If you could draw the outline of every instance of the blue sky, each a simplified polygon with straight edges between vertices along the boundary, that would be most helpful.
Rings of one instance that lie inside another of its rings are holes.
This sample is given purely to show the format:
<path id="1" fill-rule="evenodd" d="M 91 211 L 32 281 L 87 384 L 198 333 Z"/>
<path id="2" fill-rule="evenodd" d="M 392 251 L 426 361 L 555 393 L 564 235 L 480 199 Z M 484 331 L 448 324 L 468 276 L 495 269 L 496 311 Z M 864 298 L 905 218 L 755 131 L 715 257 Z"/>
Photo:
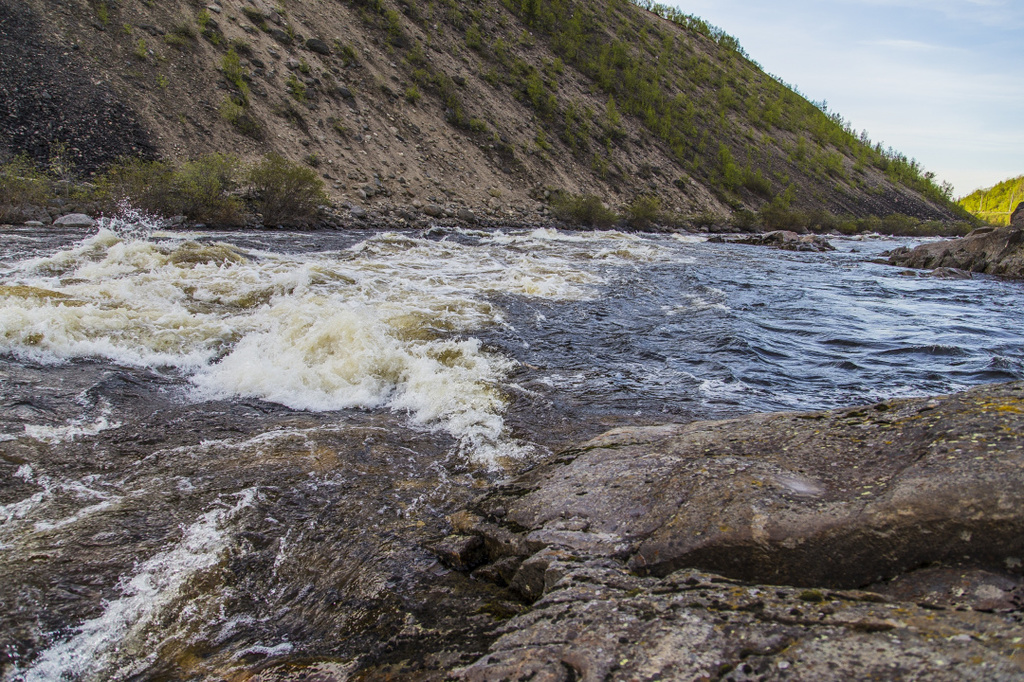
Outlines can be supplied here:
<path id="1" fill-rule="evenodd" d="M 843 115 L 858 130 L 866 129 L 873 140 L 892 146 L 954 186 L 956 197 L 1024 173 L 1024 0 L 777 0 L 770 2 L 747 0 L 677 0 L 667 3 L 701 17 L 737 37 L 752 59 L 814 101 L 828 100 L 829 108 Z"/>

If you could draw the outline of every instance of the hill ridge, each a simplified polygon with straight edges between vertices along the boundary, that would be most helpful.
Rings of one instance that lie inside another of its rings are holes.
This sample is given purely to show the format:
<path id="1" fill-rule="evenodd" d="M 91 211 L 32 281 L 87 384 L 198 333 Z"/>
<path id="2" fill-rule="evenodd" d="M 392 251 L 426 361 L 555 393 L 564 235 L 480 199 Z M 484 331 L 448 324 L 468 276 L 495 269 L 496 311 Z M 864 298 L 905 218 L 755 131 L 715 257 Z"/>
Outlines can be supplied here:
<path id="1" fill-rule="evenodd" d="M 924 219 L 951 219 L 956 208 L 915 162 L 866 144 L 838 116 L 824 112 L 759 68 L 729 35 L 688 14 L 663 19 L 664 7 L 642 1 L 492 0 L 417 2 L 410 0 L 288 0 L 276 6 L 264 0 L 221 0 L 208 5 L 187 0 L 165 2 L 0 0 L 0 33 L 30 13 L 42 48 L 29 57 L 35 74 L 50 72 L 59 82 L 70 77 L 55 56 L 67 56 L 95 92 L 114 93 L 105 106 L 124 115 L 103 117 L 91 139 L 45 118 L 30 124 L 31 145 L 13 133 L 11 120 L 0 121 L 8 153 L 27 151 L 39 162 L 47 161 L 43 138 L 79 151 L 78 164 L 87 172 L 119 153 L 147 154 L 180 161 L 216 150 L 252 158 L 271 150 L 318 168 L 336 201 L 367 206 L 455 203 L 503 215 L 513 210 L 539 210 L 553 191 L 597 195 L 615 207 L 655 194 L 665 209 L 684 214 L 752 212 L 768 207 L 822 210 L 859 216 L 901 213 Z M 38 100 L 41 88 L 17 69 L 2 74 L 5 105 L 12 107 Z M 0 40 L 3 62 L 9 63 L 11 41 Z M 65 99 L 61 110 L 78 111 Z"/>

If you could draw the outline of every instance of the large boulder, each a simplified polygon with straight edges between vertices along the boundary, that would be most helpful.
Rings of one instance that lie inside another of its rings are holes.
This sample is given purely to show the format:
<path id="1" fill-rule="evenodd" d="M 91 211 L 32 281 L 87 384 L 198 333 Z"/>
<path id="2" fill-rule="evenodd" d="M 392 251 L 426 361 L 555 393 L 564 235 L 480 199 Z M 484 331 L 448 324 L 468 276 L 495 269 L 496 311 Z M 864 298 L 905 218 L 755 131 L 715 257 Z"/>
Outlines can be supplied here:
<path id="1" fill-rule="evenodd" d="M 901 399 L 870 406 L 818 413 L 760 414 L 730 420 L 613 430 L 497 488 L 453 520 L 457 533 L 482 537 L 489 565 L 480 570 L 502 577 L 528 599 L 543 591 L 536 578 L 552 550 L 617 559 L 638 575 L 664 576 L 684 568 L 707 570 L 750 582 L 833 588 L 855 588 L 889 580 L 923 566 L 938 564 L 1019 573 L 1024 555 L 1024 383 L 983 386 L 961 394 L 931 399 Z"/>
<path id="2" fill-rule="evenodd" d="M 799 234 L 795 232 L 786 230 L 779 230 L 758 235 L 738 239 L 734 238 L 714 237 L 708 241 L 723 243 L 732 243 L 757 246 L 765 246 L 778 249 L 792 251 L 821 252 L 834 251 L 835 247 L 823 237 L 811 234 Z"/>
<path id="3" fill-rule="evenodd" d="M 951 268 L 1024 280 L 1024 213 L 1019 206 L 1010 226 L 1001 228 L 985 227 L 975 230 L 963 238 L 924 244 L 912 249 L 902 247 L 889 253 L 889 264 L 904 267 L 922 269 Z"/>
<path id="4" fill-rule="evenodd" d="M 79 213 L 72 213 L 60 217 L 52 222 L 54 226 L 65 227 L 93 227 L 96 221 L 87 215 Z"/>
<path id="5" fill-rule="evenodd" d="M 1024 202 L 1017 205 L 1017 207 L 1011 217 L 1011 225 L 1019 226 L 1024 227 Z"/>
<path id="6" fill-rule="evenodd" d="M 488 654 L 449 675 L 471 681 L 515 679 L 558 680 L 624 679 L 831 680 L 863 679 L 1024 680 L 1022 607 L 1024 603 L 1024 382 L 982 387 L 948 397 L 894 400 L 865 407 L 816 413 L 759 415 L 685 425 L 617 429 L 563 454 L 496 489 L 451 519 L 456 534 L 438 545 L 436 554 L 452 567 L 510 587 L 532 606 L 504 623 Z"/>

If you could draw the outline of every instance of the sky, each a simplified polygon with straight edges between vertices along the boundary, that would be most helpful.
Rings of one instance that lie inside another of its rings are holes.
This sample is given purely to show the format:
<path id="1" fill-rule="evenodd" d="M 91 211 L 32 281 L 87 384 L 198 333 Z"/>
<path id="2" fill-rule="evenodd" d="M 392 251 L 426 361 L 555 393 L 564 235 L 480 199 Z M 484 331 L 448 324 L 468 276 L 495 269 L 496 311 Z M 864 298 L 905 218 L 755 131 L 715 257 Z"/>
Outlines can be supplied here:
<path id="1" fill-rule="evenodd" d="M 936 173 L 936 182 L 949 181 L 957 198 L 1024 173 L 1024 0 L 690 0 L 664 1 L 721 28 L 738 39 L 750 58 L 813 101 L 827 100 L 830 111 L 838 112 L 858 131 L 867 130 L 871 138 L 918 160 L 925 170 Z"/>

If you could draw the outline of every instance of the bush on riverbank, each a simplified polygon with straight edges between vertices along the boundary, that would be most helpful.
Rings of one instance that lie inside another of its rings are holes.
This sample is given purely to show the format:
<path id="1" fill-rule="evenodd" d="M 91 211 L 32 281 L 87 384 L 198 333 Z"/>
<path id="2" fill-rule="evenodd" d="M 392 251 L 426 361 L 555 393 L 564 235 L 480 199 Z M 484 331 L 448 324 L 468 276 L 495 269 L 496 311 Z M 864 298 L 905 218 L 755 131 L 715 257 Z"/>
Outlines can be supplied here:
<path id="1" fill-rule="evenodd" d="M 97 192 L 100 200 L 107 211 L 114 212 L 123 202 L 147 213 L 166 216 L 183 215 L 193 221 L 222 225 L 240 225 L 245 223 L 245 207 L 240 197 L 236 195 L 241 164 L 237 157 L 215 153 L 187 162 L 176 168 L 165 162 L 136 159 L 124 159 L 113 165 L 100 180 Z"/>
<path id="2" fill-rule="evenodd" d="M 19 155 L 0 165 L 0 223 L 20 220 L 26 207 L 42 205 L 54 193 L 50 179 L 36 168 L 27 156 Z"/>
<path id="3" fill-rule="evenodd" d="M 94 205 L 107 214 L 115 214 L 125 204 L 149 214 L 167 217 L 182 215 L 193 222 L 229 226 L 243 225 L 261 217 L 263 224 L 303 227 L 316 222 L 320 206 L 329 203 L 322 181 L 313 170 L 275 155 L 269 155 L 249 166 L 233 155 L 214 153 L 175 166 L 165 161 L 149 161 L 137 158 L 123 158 L 115 163 L 93 184 L 79 183 L 73 187 L 72 195 L 83 204 Z M 21 221 L 37 207 L 57 204 L 56 180 L 34 166 L 27 157 L 17 157 L 0 166 L 0 223 Z"/>
<path id="4" fill-rule="evenodd" d="M 635 229 L 642 230 L 648 229 L 662 218 L 661 205 L 661 200 L 657 196 L 649 195 L 643 195 L 635 198 L 626 208 L 626 219 L 629 226 Z"/>
<path id="5" fill-rule="evenodd" d="M 291 162 L 276 154 L 269 154 L 248 170 L 248 179 L 251 189 L 252 205 L 261 216 L 265 225 L 279 225 L 304 226 L 315 222 L 320 205 L 328 203 L 323 182 L 314 170 Z"/>
<path id="6" fill-rule="evenodd" d="M 763 207 L 756 215 L 743 211 L 735 213 L 732 221 L 735 226 L 748 228 L 752 225 L 765 231 L 786 230 L 797 232 L 834 233 L 847 235 L 873 233 L 895 236 L 922 237 L 949 237 L 964 236 L 980 225 L 976 221 L 964 220 L 951 222 L 947 221 L 929 221 L 902 214 L 892 214 L 884 217 L 872 216 L 857 218 L 850 216 L 838 216 L 823 209 L 805 210 L 792 209 L 773 202 Z"/>
<path id="7" fill-rule="evenodd" d="M 598 197 L 593 195 L 575 195 L 567 193 L 557 193 L 552 198 L 552 211 L 555 217 L 571 225 L 604 229 L 610 228 L 618 221 L 619 217 L 616 213 L 606 207 Z"/>

